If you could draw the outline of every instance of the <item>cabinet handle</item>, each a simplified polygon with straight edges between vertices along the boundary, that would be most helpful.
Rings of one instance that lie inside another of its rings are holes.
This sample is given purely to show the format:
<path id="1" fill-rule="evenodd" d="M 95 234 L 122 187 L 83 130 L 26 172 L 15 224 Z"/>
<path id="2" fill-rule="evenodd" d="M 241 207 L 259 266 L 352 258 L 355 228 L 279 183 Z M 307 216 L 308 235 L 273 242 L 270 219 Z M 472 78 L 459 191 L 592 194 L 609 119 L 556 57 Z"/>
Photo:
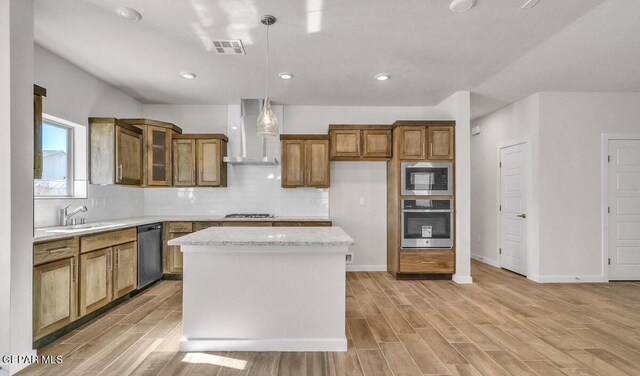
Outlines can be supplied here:
<path id="1" fill-rule="evenodd" d="M 430 156 L 434 155 L 433 154 L 433 143 L 430 143 L 429 150 L 427 154 Z"/>
<path id="2" fill-rule="evenodd" d="M 72 283 L 75 283 L 76 281 L 76 271 L 75 262 L 75 258 L 73 258 L 71 259 L 72 275 Z"/>
<path id="3" fill-rule="evenodd" d="M 123 167 L 122 164 L 119 164 L 118 169 L 118 181 L 121 181 L 122 179 L 122 171 Z"/>
<path id="4" fill-rule="evenodd" d="M 116 251 L 116 258 L 115 267 L 118 268 L 119 266 L 119 251 L 120 250 Z"/>
<path id="5" fill-rule="evenodd" d="M 70 247 L 61 247 L 63 248 L 58 248 L 49 250 L 48 252 L 51 253 L 59 253 L 64 252 L 70 249 L 68 248 Z"/>
<path id="6" fill-rule="evenodd" d="M 426 261 L 421 261 L 421 264 L 434 264 L 437 262 L 433 262 L 431 261 L 432 262 Z"/>
<path id="7" fill-rule="evenodd" d="M 110 270 L 113 268 L 112 263 L 112 255 L 110 251 L 107 255 L 107 260 L 108 266 Z"/>

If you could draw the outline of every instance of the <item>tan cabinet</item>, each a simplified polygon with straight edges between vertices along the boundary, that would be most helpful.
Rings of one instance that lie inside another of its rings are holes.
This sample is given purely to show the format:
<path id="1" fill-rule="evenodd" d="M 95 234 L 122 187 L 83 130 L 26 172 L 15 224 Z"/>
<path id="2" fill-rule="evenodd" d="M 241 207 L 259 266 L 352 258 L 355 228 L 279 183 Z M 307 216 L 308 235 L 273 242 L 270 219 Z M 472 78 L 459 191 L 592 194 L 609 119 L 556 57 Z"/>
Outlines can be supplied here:
<path id="1" fill-rule="evenodd" d="M 72 257 L 35 266 L 33 272 L 33 340 L 38 339 L 72 322 L 76 318 L 77 276 L 77 257 Z"/>
<path id="2" fill-rule="evenodd" d="M 428 126 L 428 132 L 429 148 L 428 159 L 435 160 L 454 160 L 454 146 L 455 140 L 454 131 L 454 127 L 448 126 Z"/>
<path id="3" fill-rule="evenodd" d="M 80 267 L 79 280 L 80 284 L 79 305 L 79 315 L 83 316 L 94 311 L 112 301 L 112 279 L 113 269 L 112 248 L 109 247 L 85 253 L 80 255 Z"/>
<path id="4" fill-rule="evenodd" d="M 134 290 L 137 286 L 137 242 L 131 242 L 113 247 L 114 268 L 113 279 L 113 298 L 116 299 Z"/>
<path id="5" fill-rule="evenodd" d="M 423 126 L 401 126 L 398 131 L 399 140 L 398 144 L 399 158 L 401 160 L 422 160 L 426 159 L 426 128 Z"/>
<path id="6" fill-rule="evenodd" d="M 399 264 L 399 273 L 420 274 L 452 274 L 455 270 L 455 253 L 451 250 L 436 250 L 428 251 L 424 250 L 422 251 L 400 251 Z"/>
<path id="7" fill-rule="evenodd" d="M 392 154 L 392 125 L 365 125 L 333 124 L 329 126 L 329 132 L 331 143 L 331 160 L 339 161 L 368 160 L 387 160 L 391 158 Z"/>
<path id="8" fill-rule="evenodd" d="M 330 183 L 329 136 L 315 135 L 281 135 L 282 158 L 281 165 L 281 184 L 283 188 L 307 187 L 328 188 Z"/>
<path id="9" fill-rule="evenodd" d="M 193 232 L 194 227 L 192 222 L 168 222 L 165 223 L 163 255 L 163 272 L 169 274 L 181 274 L 183 270 L 182 256 L 179 246 L 171 246 L 166 243 L 170 240 L 177 238 Z"/>
<path id="10" fill-rule="evenodd" d="M 335 130 L 330 130 L 331 144 L 331 158 L 335 159 L 343 157 L 354 158 L 359 158 L 361 155 L 361 131 L 358 129 L 337 129 Z"/>
<path id="11" fill-rule="evenodd" d="M 143 149 L 143 186 L 158 187 L 172 186 L 172 135 L 182 134 L 182 129 L 174 124 L 150 119 L 121 119 L 122 121 L 135 126 L 143 131 L 143 138 L 144 142 Z"/>
<path id="12" fill-rule="evenodd" d="M 42 145 L 42 125 L 43 103 L 43 97 L 46 97 L 46 89 L 37 85 L 33 85 L 34 94 L 33 97 L 34 125 L 34 179 L 41 179 L 42 177 L 43 158 Z"/>
<path id="13" fill-rule="evenodd" d="M 173 186 L 196 186 L 196 141 L 193 139 L 173 139 Z"/>
<path id="14" fill-rule="evenodd" d="M 115 118 L 89 118 L 89 128 L 90 180 L 91 184 L 104 184 L 142 185 L 143 177 L 143 131 L 134 126 Z"/>
<path id="15" fill-rule="evenodd" d="M 307 178 L 305 182 L 305 186 L 310 187 L 329 187 L 330 183 L 330 172 L 329 149 L 329 140 L 313 140 L 305 140 L 305 166 L 307 174 Z"/>
<path id="16" fill-rule="evenodd" d="M 304 177 L 305 173 L 305 167 L 304 152 L 305 140 L 281 140 L 281 146 L 282 150 L 281 155 L 281 184 L 283 188 L 303 187 L 305 183 Z"/>
<path id="17" fill-rule="evenodd" d="M 222 149 L 226 147 L 226 142 L 221 139 L 196 139 L 197 155 L 197 164 L 198 168 L 197 181 L 197 186 L 226 186 L 226 164 L 222 160 L 227 151 Z"/>
<path id="18" fill-rule="evenodd" d="M 173 186 L 201 186 L 224 187 L 227 185 L 227 166 L 223 159 L 226 155 L 228 139 L 224 135 L 218 134 L 213 134 L 189 135 L 182 134 L 173 137 Z"/>

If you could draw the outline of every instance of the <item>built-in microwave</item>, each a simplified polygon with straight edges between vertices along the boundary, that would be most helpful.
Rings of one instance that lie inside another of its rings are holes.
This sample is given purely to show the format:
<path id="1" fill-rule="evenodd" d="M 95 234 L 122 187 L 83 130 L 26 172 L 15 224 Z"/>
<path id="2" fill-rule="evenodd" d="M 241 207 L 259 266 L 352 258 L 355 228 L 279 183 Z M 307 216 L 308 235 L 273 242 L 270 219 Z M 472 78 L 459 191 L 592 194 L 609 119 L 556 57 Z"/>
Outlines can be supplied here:
<path id="1" fill-rule="evenodd" d="M 452 200 L 446 199 L 438 199 L 434 200 L 424 199 L 403 199 L 401 202 L 401 249 L 424 248 L 453 248 L 453 239 L 454 211 L 452 205 Z"/>
<path id="2" fill-rule="evenodd" d="M 401 165 L 401 195 L 451 195 L 453 192 L 452 162 L 403 162 Z"/>

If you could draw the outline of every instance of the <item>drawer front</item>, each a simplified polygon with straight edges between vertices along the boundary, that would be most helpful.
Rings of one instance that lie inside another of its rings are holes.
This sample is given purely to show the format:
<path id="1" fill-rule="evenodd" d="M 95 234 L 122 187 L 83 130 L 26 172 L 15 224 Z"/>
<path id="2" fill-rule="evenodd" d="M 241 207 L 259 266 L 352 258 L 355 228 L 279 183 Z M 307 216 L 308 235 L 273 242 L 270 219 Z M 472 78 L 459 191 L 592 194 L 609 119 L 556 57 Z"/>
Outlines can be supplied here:
<path id="1" fill-rule="evenodd" d="M 216 227 L 220 226 L 220 222 L 196 222 L 193 227 L 194 229 L 194 231 L 198 231 L 211 227 Z"/>
<path id="2" fill-rule="evenodd" d="M 191 222 L 169 222 L 167 227 L 169 233 L 189 233 L 193 231 L 193 223 Z"/>
<path id="3" fill-rule="evenodd" d="M 330 221 L 308 221 L 304 222 L 301 222 L 301 226 L 306 227 L 330 227 L 332 226 L 332 222 Z"/>
<path id="4" fill-rule="evenodd" d="M 68 239 L 43 243 L 34 244 L 33 248 L 34 254 L 33 261 L 34 259 L 34 265 L 38 265 L 75 256 L 78 252 L 78 240 L 74 238 L 72 239 Z"/>
<path id="5" fill-rule="evenodd" d="M 228 221 L 222 223 L 222 226 L 231 227 L 269 227 L 273 226 L 273 222 L 265 221 Z"/>
<path id="6" fill-rule="evenodd" d="M 108 232 L 82 237 L 80 239 L 80 252 L 83 253 L 133 241 L 136 241 L 137 237 L 137 232 L 136 228 L 132 228 L 128 229 Z"/>
<path id="7" fill-rule="evenodd" d="M 281 222 L 274 222 L 274 224 L 273 225 L 277 227 L 299 227 L 302 225 L 301 222 L 283 221 Z"/>
<path id="8" fill-rule="evenodd" d="M 450 274 L 454 273 L 455 269 L 454 265 L 455 255 L 454 251 L 400 251 L 399 270 L 400 273 L 431 274 Z"/>

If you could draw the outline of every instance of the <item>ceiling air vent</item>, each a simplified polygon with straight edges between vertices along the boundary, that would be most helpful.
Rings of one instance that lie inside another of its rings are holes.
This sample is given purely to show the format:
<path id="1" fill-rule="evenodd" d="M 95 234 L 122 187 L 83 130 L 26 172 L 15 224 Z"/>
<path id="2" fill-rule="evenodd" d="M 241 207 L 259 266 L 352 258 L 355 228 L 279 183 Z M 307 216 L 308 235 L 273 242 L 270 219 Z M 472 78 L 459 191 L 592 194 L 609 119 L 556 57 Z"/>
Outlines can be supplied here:
<path id="1" fill-rule="evenodd" d="M 213 40 L 213 48 L 215 52 L 219 54 L 236 55 L 244 55 L 245 51 L 241 40 Z"/>

